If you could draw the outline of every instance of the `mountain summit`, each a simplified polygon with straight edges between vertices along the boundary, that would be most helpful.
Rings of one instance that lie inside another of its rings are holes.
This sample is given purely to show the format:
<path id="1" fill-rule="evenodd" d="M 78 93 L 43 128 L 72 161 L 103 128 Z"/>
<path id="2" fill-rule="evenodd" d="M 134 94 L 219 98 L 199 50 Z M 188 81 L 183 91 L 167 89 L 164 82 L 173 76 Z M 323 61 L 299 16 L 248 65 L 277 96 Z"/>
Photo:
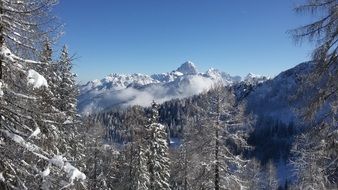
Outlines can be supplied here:
<path id="1" fill-rule="evenodd" d="M 233 85 L 241 81 L 241 77 L 236 76 L 232 76 L 216 69 L 210 69 L 204 73 L 199 73 L 195 65 L 188 60 L 175 70 L 166 73 L 154 74 L 150 76 L 142 74 L 132 74 L 128 75 L 120 74 L 111 74 L 100 80 L 94 80 L 80 87 L 80 93 L 78 105 L 78 111 L 84 114 L 89 114 L 97 112 L 117 106 L 121 107 L 136 105 L 145 106 L 149 106 L 153 100 L 157 101 L 159 103 L 177 98 L 183 98 L 199 94 L 208 90 L 217 83 L 221 83 L 227 86 Z"/>
<path id="2" fill-rule="evenodd" d="M 194 75 L 198 74 L 198 72 L 195 65 L 191 61 L 187 61 L 181 65 L 176 71 L 183 73 L 181 74 L 190 75 Z"/>

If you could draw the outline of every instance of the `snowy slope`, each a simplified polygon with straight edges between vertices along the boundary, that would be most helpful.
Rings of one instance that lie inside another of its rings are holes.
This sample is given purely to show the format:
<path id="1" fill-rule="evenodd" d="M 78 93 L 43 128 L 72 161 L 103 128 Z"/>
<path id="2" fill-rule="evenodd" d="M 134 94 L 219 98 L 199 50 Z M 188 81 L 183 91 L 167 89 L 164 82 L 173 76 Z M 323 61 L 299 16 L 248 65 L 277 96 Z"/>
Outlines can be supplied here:
<path id="1" fill-rule="evenodd" d="M 241 81 L 241 77 L 236 76 L 234 77 L 215 69 L 210 69 L 204 73 L 199 73 L 195 65 L 192 62 L 188 61 L 175 70 L 167 73 L 158 74 L 154 74 L 150 76 L 141 74 L 124 75 L 116 74 L 111 74 L 101 80 L 93 80 L 80 87 L 80 92 L 78 108 L 81 113 L 88 114 L 106 109 L 115 106 L 127 106 L 134 105 L 149 106 L 152 101 L 154 100 L 160 103 L 171 99 L 187 97 L 198 94 L 209 89 L 216 83 L 222 83 L 225 85 L 232 85 Z"/>
<path id="2" fill-rule="evenodd" d="M 298 92 L 300 85 L 301 76 L 306 73 L 307 73 L 313 68 L 313 64 L 309 62 L 305 62 L 300 64 L 295 67 L 280 73 L 274 79 L 264 80 L 264 77 L 259 78 L 258 76 L 252 78 L 253 75 L 247 76 L 244 81 L 244 82 L 238 85 L 240 87 L 242 95 L 246 101 L 248 110 L 258 116 L 263 117 L 269 117 L 286 123 L 297 121 L 297 117 L 296 112 L 297 108 L 303 107 L 307 105 L 304 99 L 297 99 L 293 98 Z M 255 83 L 255 85 L 251 84 Z"/>

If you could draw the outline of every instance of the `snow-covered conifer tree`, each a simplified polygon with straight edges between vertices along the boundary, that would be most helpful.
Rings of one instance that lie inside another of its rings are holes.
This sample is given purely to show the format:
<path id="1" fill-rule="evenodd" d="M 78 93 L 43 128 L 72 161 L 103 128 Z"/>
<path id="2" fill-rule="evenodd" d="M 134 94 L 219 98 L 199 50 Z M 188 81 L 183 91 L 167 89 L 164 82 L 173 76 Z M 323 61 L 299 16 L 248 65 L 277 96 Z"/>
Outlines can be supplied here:
<path id="1" fill-rule="evenodd" d="M 199 150 L 200 158 L 202 162 L 200 168 L 201 174 L 194 179 L 204 179 L 200 176 L 206 175 L 210 177 L 205 179 L 206 181 L 201 184 L 205 186 L 205 188 L 222 189 L 240 189 L 245 187 L 245 182 L 240 175 L 244 168 L 246 161 L 241 158 L 241 150 L 246 146 L 246 142 L 243 129 L 244 123 L 243 112 L 240 107 L 236 104 L 233 93 L 220 84 L 205 94 L 205 100 L 198 106 L 200 107 L 198 124 L 200 127 L 196 128 L 199 130 L 195 136 L 195 140 L 190 144 L 195 144 L 192 146 L 199 146 Z"/>
<path id="2" fill-rule="evenodd" d="M 59 109 L 64 112 L 65 112 L 68 117 L 69 115 L 69 120 L 72 121 L 76 119 L 77 110 L 76 109 L 77 102 L 77 98 L 79 91 L 77 85 L 76 86 L 75 76 L 72 72 L 72 59 L 69 55 L 68 49 L 67 46 L 63 46 L 61 53 L 61 54 L 58 65 L 58 74 L 60 77 L 60 88 L 59 86 L 60 102 Z"/>
<path id="3" fill-rule="evenodd" d="M 49 99 L 50 103 L 50 109 L 54 110 L 54 112 L 60 112 L 60 109 L 57 108 L 58 102 L 60 95 L 57 90 L 59 86 L 60 82 L 60 77 L 58 72 L 57 71 L 57 65 L 53 59 L 53 55 L 52 42 L 48 39 L 50 38 L 46 38 L 43 44 L 41 52 L 39 55 L 39 59 L 42 64 L 39 64 L 33 65 L 39 73 L 43 75 L 47 80 L 48 85 L 50 93 L 45 98 L 45 99 Z"/>
<path id="4" fill-rule="evenodd" d="M 147 154 L 149 150 L 149 145 L 146 139 L 147 133 L 145 126 L 147 122 L 144 111 L 141 107 L 136 106 L 129 109 L 129 111 L 126 115 L 123 124 L 126 129 L 128 141 L 124 148 L 122 152 L 122 157 L 123 157 L 121 165 L 125 167 L 118 168 L 120 172 L 122 176 L 120 187 L 116 189 L 123 189 L 127 188 L 133 190 L 144 190 L 149 188 L 149 182 L 148 159 Z"/>
<path id="5" fill-rule="evenodd" d="M 199 96 L 195 103 L 189 106 L 190 115 L 184 128 L 182 144 L 179 148 L 179 155 L 175 157 L 173 168 L 173 185 L 178 189 L 239 189 L 247 187 L 247 182 L 245 177 L 242 172 L 245 171 L 245 165 L 247 161 L 243 159 L 241 155 L 247 147 L 245 138 L 246 130 L 246 122 L 243 116 L 242 106 L 237 104 L 231 90 L 221 85 L 215 87 L 211 90 Z"/>
<path id="6" fill-rule="evenodd" d="M 168 152 L 168 148 L 167 135 L 165 127 L 158 122 L 158 106 L 154 101 L 152 105 L 151 116 L 149 119 L 150 123 L 146 128 L 148 133 L 146 138 L 146 142 L 148 146 L 148 150 L 147 154 L 148 158 L 149 186 L 149 189 L 153 190 L 162 189 L 170 189 L 169 185 L 169 181 L 170 173 L 169 168 L 170 162 Z"/>
<path id="7" fill-rule="evenodd" d="M 295 144 L 294 148 L 294 152 L 300 160 L 295 162 L 299 179 L 301 184 L 307 183 L 308 184 L 315 183 L 319 187 L 332 188 L 333 185 L 337 189 L 338 172 L 337 168 L 338 162 L 337 158 L 338 154 L 338 144 L 337 140 L 338 136 L 338 84 L 337 80 L 338 76 L 338 54 L 337 50 L 338 46 L 338 2 L 335 0 L 307 0 L 301 5 L 295 8 L 295 11 L 299 13 L 306 13 L 310 14 L 318 19 L 311 23 L 291 31 L 296 41 L 308 40 L 315 43 L 315 48 L 312 55 L 312 60 L 314 64 L 313 70 L 303 76 L 302 85 L 299 91 L 299 97 L 307 101 L 308 105 L 299 110 L 308 128 L 304 130 L 306 137 L 300 135 Z M 309 175 L 309 171 L 313 171 L 313 165 L 315 165 L 317 171 Z M 311 139 L 310 143 L 307 139 Z"/>
<path id="8" fill-rule="evenodd" d="M 133 177 L 131 189 L 136 190 L 147 190 L 149 186 L 150 183 L 148 167 L 147 166 L 147 160 L 148 162 L 146 155 L 147 151 L 141 144 L 136 146 L 135 154 L 136 152 L 133 165 L 134 169 L 133 168 L 133 173 L 134 179 Z"/>
<path id="9" fill-rule="evenodd" d="M 57 78 L 54 81 L 56 81 L 55 96 L 56 94 L 56 107 L 62 114 L 64 116 L 61 121 L 60 129 L 63 136 L 63 152 L 67 153 L 66 155 L 74 161 L 79 166 L 84 167 L 85 163 L 81 163 L 81 159 L 83 162 L 85 148 L 82 142 L 82 135 L 80 131 L 84 132 L 84 130 L 80 128 L 83 127 L 80 116 L 77 113 L 77 98 L 79 91 L 78 86 L 76 83 L 75 75 L 72 71 L 73 64 L 72 63 L 72 59 L 69 54 L 68 49 L 66 45 L 64 45 L 61 51 L 61 54 L 59 59 L 52 68 L 55 70 Z"/>
<path id="10" fill-rule="evenodd" d="M 5 0 L 0 0 L 0 81 L 1 85 L 0 94 L 0 170 L 1 177 L 0 184 L 0 189 L 57 189 L 63 187 L 71 187 L 78 179 L 85 180 L 85 175 L 72 165 L 59 152 L 57 139 L 61 138 L 57 125 L 59 120 L 50 111 L 50 103 L 45 99 L 44 94 L 50 94 L 49 86 L 44 74 L 37 72 L 39 65 L 46 64 L 39 61 L 33 61 L 28 59 L 37 59 L 41 36 L 48 34 L 48 29 L 54 29 L 53 22 L 45 22 L 45 19 L 51 20 L 49 16 L 50 7 L 57 1 L 51 0 L 13 0 L 9 1 Z"/>
<path id="11" fill-rule="evenodd" d="M 113 145 L 108 145 L 103 142 L 104 127 L 92 121 L 91 118 L 87 118 L 84 122 L 82 128 L 80 128 L 82 136 L 82 141 L 85 147 L 84 153 L 86 157 L 82 159 L 86 167 L 84 171 L 87 177 L 87 189 L 118 189 L 114 183 L 116 179 L 117 167 L 117 162 L 118 152 Z"/>

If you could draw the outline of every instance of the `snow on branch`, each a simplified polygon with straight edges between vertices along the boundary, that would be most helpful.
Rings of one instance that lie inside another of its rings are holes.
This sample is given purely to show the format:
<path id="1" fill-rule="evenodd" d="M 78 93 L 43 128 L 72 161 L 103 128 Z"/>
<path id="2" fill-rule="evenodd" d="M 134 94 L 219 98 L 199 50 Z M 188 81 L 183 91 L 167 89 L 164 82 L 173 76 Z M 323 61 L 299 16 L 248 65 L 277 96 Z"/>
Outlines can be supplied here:
<path id="1" fill-rule="evenodd" d="M 33 69 L 29 69 L 31 70 L 28 70 L 27 81 L 28 79 L 28 84 L 33 86 L 33 88 L 37 88 L 44 87 L 42 86 L 48 87 L 48 85 L 47 81 L 44 77 L 34 70 Z"/>
<path id="2" fill-rule="evenodd" d="M 24 138 L 18 135 L 12 133 L 6 130 L 4 130 L 0 129 L 1 132 L 5 134 L 5 135 L 11 139 L 16 143 L 18 144 L 22 147 L 26 149 L 31 152 L 37 152 L 42 150 L 37 146 L 28 142 L 25 141 Z"/>
<path id="3" fill-rule="evenodd" d="M 27 59 L 24 59 L 18 56 L 13 53 L 12 53 L 10 49 L 4 45 L 0 49 L 0 55 L 8 59 L 13 62 L 18 61 L 23 62 L 29 64 L 42 64 L 42 62 L 38 61 L 31 60 Z"/>
<path id="4" fill-rule="evenodd" d="M 0 55 L 3 57 L 7 58 L 11 61 L 15 61 L 14 60 L 12 52 L 5 46 L 2 46 L 0 49 Z"/>
<path id="5" fill-rule="evenodd" d="M 56 166 L 57 167 L 66 173 L 69 180 L 69 184 L 65 185 L 68 187 L 74 184 L 74 180 L 82 180 L 82 181 L 86 180 L 86 175 L 71 164 L 68 162 L 66 158 L 61 155 L 56 155 L 51 158 L 48 158 L 48 154 L 39 147 L 33 144 L 28 142 L 22 137 L 5 130 L 0 129 L 0 132 L 4 133 L 6 136 L 22 147 L 33 153 L 35 155 L 42 159 L 47 161 L 52 165 Z M 49 168 L 48 168 L 41 172 L 39 174 L 44 176 L 42 177 L 46 177 L 50 172 Z"/>
<path id="6" fill-rule="evenodd" d="M 31 134 L 28 138 L 28 139 L 36 137 L 41 133 L 41 131 L 39 127 L 37 127 Z"/>
<path id="7" fill-rule="evenodd" d="M 35 88 L 39 88 L 43 87 L 43 86 L 48 88 L 48 84 L 46 79 L 40 74 L 34 70 L 33 69 L 29 69 L 31 70 L 28 70 L 27 75 L 28 85 L 32 85 L 34 89 Z M 12 62 L 20 61 L 25 63 L 28 64 L 41 64 L 41 62 L 38 62 L 30 60 L 23 59 L 19 57 L 12 53 L 10 49 L 5 46 L 2 46 L 0 49 L 0 56 L 6 58 Z M 0 96 L 2 96 L 3 92 L 2 94 L 1 88 L 2 84 L 0 84 Z"/>
<path id="8" fill-rule="evenodd" d="M 2 90 L 4 86 L 3 82 L 0 81 L 0 99 L 4 94 L 3 90 Z"/>
<path id="9" fill-rule="evenodd" d="M 49 162 L 54 165 L 60 168 L 65 172 L 67 173 L 67 176 L 69 179 L 70 184 L 73 184 L 74 180 L 78 179 L 79 180 L 84 180 L 86 179 L 86 175 L 80 171 L 75 167 L 68 162 L 66 158 L 65 158 L 61 155 L 57 155 L 50 159 L 49 158 Z"/>

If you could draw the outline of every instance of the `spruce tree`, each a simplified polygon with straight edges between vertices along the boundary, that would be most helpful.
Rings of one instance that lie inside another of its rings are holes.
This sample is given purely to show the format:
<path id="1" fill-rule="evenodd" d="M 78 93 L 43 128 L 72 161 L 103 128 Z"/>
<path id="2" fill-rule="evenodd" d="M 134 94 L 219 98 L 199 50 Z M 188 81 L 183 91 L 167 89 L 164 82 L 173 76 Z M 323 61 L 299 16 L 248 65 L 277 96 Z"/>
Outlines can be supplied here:
<path id="1" fill-rule="evenodd" d="M 58 64 L 58 74 L 60 78 L 60 80 L 58 92 L 60 95 L 60 101 L 59 108 L 63 113 L 64 111 L 67 116 L 69 116 L 69 121 L 73 122 L 76 118 L 77 111 L 76 109 L 77 101 L 77 97 L 79 93 L 75 78 L 75 74 L 72 73 L 72 59 L 69 55 L 68 49 L 66 45 L 62 47 L 62 49 Z"/>
<path id="2" fill-rule="evenodd" d="M 80 131 L 84 132 L 82 121 L 81 123 L 81 118 L 77 113 L 77 97 L 79 93 L 78 85 L 76 83 L 76 75 L 72 71 L 73 64 L 72 63 L 72 59 L 69 54 L 68 49 L 66 45 L 64 45 L 61 51 L 60 57 L 55 66 L 56 68 L 56 72 L 58 77 L 57 84 L 55 91 L 57 98 L 56 105 L 57 109 L 61 112 L 64 117 L 61 121 L 61 132 L 65 138 L 64 137 L 62 143 L 64 148 L 63 152 L 66 152 L 68 157 L 72 159 L 80 168 L 85 168 L 84 163 L 80 163 L 84 158 L 84 154 L 85 148 L 82 142 L 82 136 Z"/>
<path id="3" fill-rule="evenodd" d="M 95 123 L 92 118 L 87 118 L 83 123 L 83 125 L 80 129 L 82 134 L 81 139 L 76 139 L 82 141 L 85 147 L 84 153 L 86 157 L 82 159 L 84 163 L 85 167 L 84 171 L 87 177 L 87 189 L 118 189 L 115 182 L 118 177 L 116 174 L 118 173 L 117 163 L 119 153 L 115 147 L 111 145 L 104 144 L 103 139 L 103 135 L 105 131 L 104 127 L 98 123 Z"/>
<path id="4" fill-rule="evenodd" d="M 149 190 L 166 189 L 170 189 L 169 182 L 170 173 L 169 168 L 170 162 L 168 152 L 168 148 L 167 135 L 165 127 L 158 122 L 159 113 L 158 115 L 158 106 L 154 101 L 151 110 L 151 114 L 149 120 L 150 124 L 146 126 L 147 134 L 148 132 L 146 142 L 148 146 L 148 153 L 147 151 L 148 160 L 149 184 Z"/>
<path id="5" fill-rule="evenodd" d="M 1 87 L 0 92 L 0 171 L 1 176 L 0 185 L 0 189 L 58 189 L 64 187 L 71 187 L 77 179 L 85 179 L 85 175 L 72 165 L 59 152 L 58 141 L 64 137 L 60 134 L 59 123 L 62 116 L 55 115 L 50 102 L 45 95 L 52 95 L 48 83 L 46 79 L 48 75 L 44 69 L 40 69 L 41 73 L 37 72 L 38 68 L 45 68 L 48 62 L 34 61 L 38 59 L 39 49 L 42 44 L 40 39 L 42 34 L 48 34 L 43 30 L 47 24 L 52 28 L 54 23 L 49 15 L 50 7 L 57 1 L 51 0 L 36 0 L 30 1 L 26 0 L 20 1 L 16 0 L 10 1 L 0 0 L 0 7 L 1 18 L 0 25 L 0 79 Z M 45 22 L 46 19 L 52 22 Z"/>
<path id="6" fill-rule="evenodd" d="M 123 121 L 123 125 L 125 129 L 126 133 L 126 137 L 128 141 L 125 145 L 123 151 L 121 151 L 122 156 L 121 163 L 122 167 L 119 170 L 121 176 L 121 180 L 120 185 L 117 189 L 122 189 L 139 190 L 148 189 L 150 184 L 149 179 L 148 163 L 148 159 L 147 155 L 149 151 L 149 146 L 147 140 L 147 131 L 145 130 L 145 126 L 147 123 L 146 117 L 143 108 L 136 106 L 135 107 L 129 108 L 124 117 Z"/>

